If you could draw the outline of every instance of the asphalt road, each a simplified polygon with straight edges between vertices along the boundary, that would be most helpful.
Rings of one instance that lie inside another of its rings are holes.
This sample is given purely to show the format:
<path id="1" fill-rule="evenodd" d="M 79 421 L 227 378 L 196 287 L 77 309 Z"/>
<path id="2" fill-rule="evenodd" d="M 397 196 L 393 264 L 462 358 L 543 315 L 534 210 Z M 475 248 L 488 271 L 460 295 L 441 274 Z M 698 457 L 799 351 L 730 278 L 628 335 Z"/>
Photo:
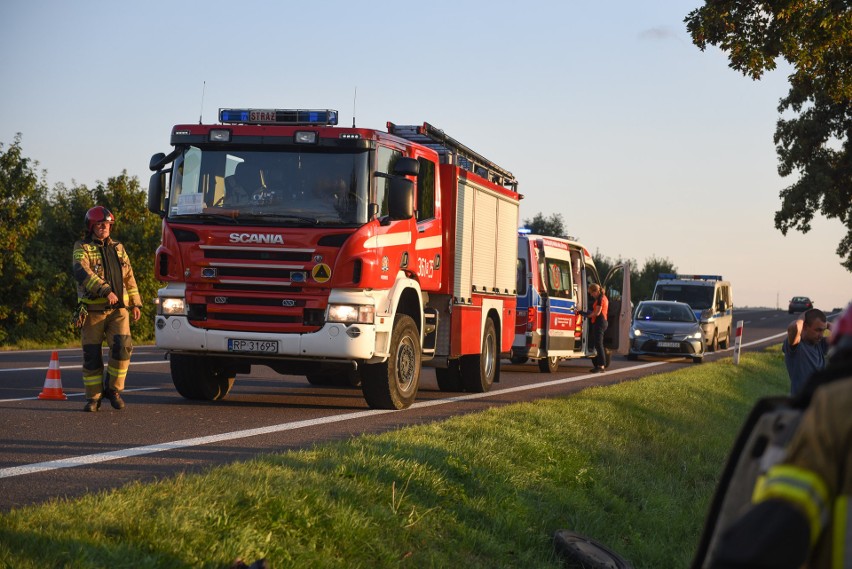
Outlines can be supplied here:
<path id="1" fill-rule="evenodd" d="M 438 390 L 433 369 L 424 370 L 416 404 L 403 411 L 369 410 L 358 388 L 313 387 L 302 376 L 280 376 L 263 366 L 254 366 L 250 375 L 239 375 L 227 399 L 216 402 L 195 402 L 183 399 L 174 389 L 163 352 L 153 347 L 139 346 L 135 349 L 124 395 L 127 408 L 116 412 L 106 402 L 98 413 L 84 413 L 80 350 L 59 350 L 61 385 L 67 401 L 37 399 L 44 387 L 52 350 L 0 352 L 0 511 L 124 485 L 132 481 L 152 481 L 183 472 L 197 472 L 219 464 L 248 459 L 257 455 L 306 447 L 319 442 L 384 431 L 521 401 L 572 394 L 589 386 L 612 384 L 695 364 L 683 359 L 642 359 L 635 363 L 616 355 L 605 374 L 589 374 L 590 360 L 564 362 L 555 374 L 542 374 L 534 364 L 516 365 L 503 361 L 501 381 L 488 393 L 451 395 Z M 734 321 L 744 320 L 742 350 L 758 349 L 782 341 L 783 332 L 793 317 L 782 311 L 745 309 L 735 312 Z M 705 361 L 731 356 L 731 349 L 707 355 Z"/>

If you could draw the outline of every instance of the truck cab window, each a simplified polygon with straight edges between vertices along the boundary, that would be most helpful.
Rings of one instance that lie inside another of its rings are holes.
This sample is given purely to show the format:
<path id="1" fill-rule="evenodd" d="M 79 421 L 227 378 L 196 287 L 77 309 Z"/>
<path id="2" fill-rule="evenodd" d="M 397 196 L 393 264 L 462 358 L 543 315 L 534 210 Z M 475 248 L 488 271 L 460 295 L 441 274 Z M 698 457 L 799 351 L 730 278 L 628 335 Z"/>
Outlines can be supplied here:
<path id="1" fill-rule="evenodd" d="M 417 180 L 417 221 L 421 221 L 435 218 L 435 164 L 424 158 L 419 158 L 420 168 Z"/>
<path id="2" fill-rule="evenodd" d="M 376 157 L 377 161 L 376 168 L 376 173 L 391 174 L 394 163 L 402 156 L 401 152 L 382 146 L 377 147 Z M 389 178 L 382 176 L 375 176 L 375 186 L 376 190 L 375 197 L 375 203 L 379 205 L 379 217 L 384 216 L 388 214 L 388 198 Z"/>

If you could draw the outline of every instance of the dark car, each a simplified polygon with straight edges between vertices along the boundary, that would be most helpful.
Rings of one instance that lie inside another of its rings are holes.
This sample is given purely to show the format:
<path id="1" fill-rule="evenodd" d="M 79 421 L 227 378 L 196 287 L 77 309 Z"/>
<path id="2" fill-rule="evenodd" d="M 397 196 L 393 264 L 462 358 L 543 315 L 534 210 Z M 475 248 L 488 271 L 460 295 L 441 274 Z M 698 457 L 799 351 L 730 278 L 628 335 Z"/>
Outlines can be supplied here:
<path id="1" fill-rule="evenodd" d="M 791 315 L 795 312 L 803 312 L 813 308 L 813 302 L 808 297 L 802 296 L 795 296 L 790 300 L 788 310 Z"/>
<path id="2" fill-rule="evenodd" d="M 703 334 L 699 322 L 690 306 L 684 303 L 675 301 L 643 301 L 636 308 L 629 334 L 630 344 L 628 359 L 635 360 L 641 355 L 690 357 L 694 363 L 702 363 L 704 354 Z"/>

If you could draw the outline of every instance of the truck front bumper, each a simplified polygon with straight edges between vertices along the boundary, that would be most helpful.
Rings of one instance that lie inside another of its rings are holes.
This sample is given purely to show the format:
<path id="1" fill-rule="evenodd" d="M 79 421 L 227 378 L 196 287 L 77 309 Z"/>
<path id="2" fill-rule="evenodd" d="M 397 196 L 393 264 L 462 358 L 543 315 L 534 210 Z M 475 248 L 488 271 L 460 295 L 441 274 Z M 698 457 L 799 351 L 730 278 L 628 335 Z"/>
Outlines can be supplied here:
<path id="1" fill-rule="evenodd" d="M 355 324 L 327 323 L 317 332 L 306 334 L 284 334 L 244 332 L 202 329 L 191 325 L 185 316 L 166 316 L 158 315 L 155 321 L 156 346 L 167 351 L 244 355 L 248 352 L 229 349 L 230 340 L 244 340 L 251 341 L 256 345 L 269 346 L 268 342 L 277 342 L 277 351 L 254 351 L 248 353 L 267 357 L 308 358 L 322 358 L 344 360 L 369 360 L 376 356 L 376 326 L 372 324 Z"/>

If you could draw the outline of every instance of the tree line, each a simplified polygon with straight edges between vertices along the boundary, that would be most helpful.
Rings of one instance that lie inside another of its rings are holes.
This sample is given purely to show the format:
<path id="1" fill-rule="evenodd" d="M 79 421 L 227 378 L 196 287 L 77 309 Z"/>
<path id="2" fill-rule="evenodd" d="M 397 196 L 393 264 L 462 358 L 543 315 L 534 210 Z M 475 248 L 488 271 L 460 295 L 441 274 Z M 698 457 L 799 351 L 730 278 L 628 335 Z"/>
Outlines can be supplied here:
<path id="1" fill-rule="evenodd" d="M 600 278 L 604 279 L 611 268 L 625 262 L 630 262 L 631 272 L 630 284 L 631 288 L 631 300 L 634 305 L 643 300 L 650 299 L 660 273 L 677 273 L 676 267 L 669 259 L 653 256 L 646 259 L 640 269 L 636 260 L 619 258 L 615 259 L 602 255 L 598 250 L 592 256 Z M 561 213 L 554 213 L 548 216 L 538 212 L 533 218 L 523 220 L 524 226 L 535 234 L 568 238 Z"/>
<path id="2" fill-rule="evenodd" d="M 93 186 L 57 183 L 51 190 L 47 185 L 44 171 L 38 172 L 39 163 L 23 155 L 20 132 L 9 147 L 0 142 L 0 280 L 0 346 L 63 345 L 76 341 L 79 333 L 70 326 L 71 315 L 77 303 L 76 284 L 71 273 L 73 244 L 85 234 L 84 222 L 86 211 L 96 205 L 104 205 L 115 215 L 114 238 L 123 243 L 128 251 L 143 301 L 142 318 L 132 326 L 134 340 L 152 341 L 156 291 L 160 286 L 154 276 L 153 255 L 160 241 L 160 218 L 146 210 L 146 195 L 136 177 L 129 177 L 125 171 Z"/>
<path id="3" fill-rule="evenodd" d="M 126 171 L 92 186 L 58 183 L 49 189 L 38 162 L 24 156 L 19 133 L 8 147 L 0 142 L 0 302 L 0 346 L 67 345 L 77 341 L 78 333 L 69 323 L 77 302 L 76 285 L 71 272 L 73 244 L 85 234 L 84 220 L 86 212 L 95 205 L 104 205 L 115 215 L 114 238 L 123 243 L 128 251 L 143 301 L 142 318 L 133 325 L 133 337 L 138 342 L 153 341 L 156 291 L 161 286 L 154 274 L 154 253 L 160 241 L 160 218 L 146 209 L 147 197 L 137 178 L 128 176 Z M 649 297 L 659 272 L 674 272 L 675 268 L 667 259 L 649 258 L 638 272 L 635 260 L 631 285 L 633 302 Z M 524 223 L 536 233 L 564 237 L 565 231 L 561 213 L 546 217 L 540 213 Z M 621 262 L 595 253 L 596 265 L 602 277 L 614 265 Z"/>

